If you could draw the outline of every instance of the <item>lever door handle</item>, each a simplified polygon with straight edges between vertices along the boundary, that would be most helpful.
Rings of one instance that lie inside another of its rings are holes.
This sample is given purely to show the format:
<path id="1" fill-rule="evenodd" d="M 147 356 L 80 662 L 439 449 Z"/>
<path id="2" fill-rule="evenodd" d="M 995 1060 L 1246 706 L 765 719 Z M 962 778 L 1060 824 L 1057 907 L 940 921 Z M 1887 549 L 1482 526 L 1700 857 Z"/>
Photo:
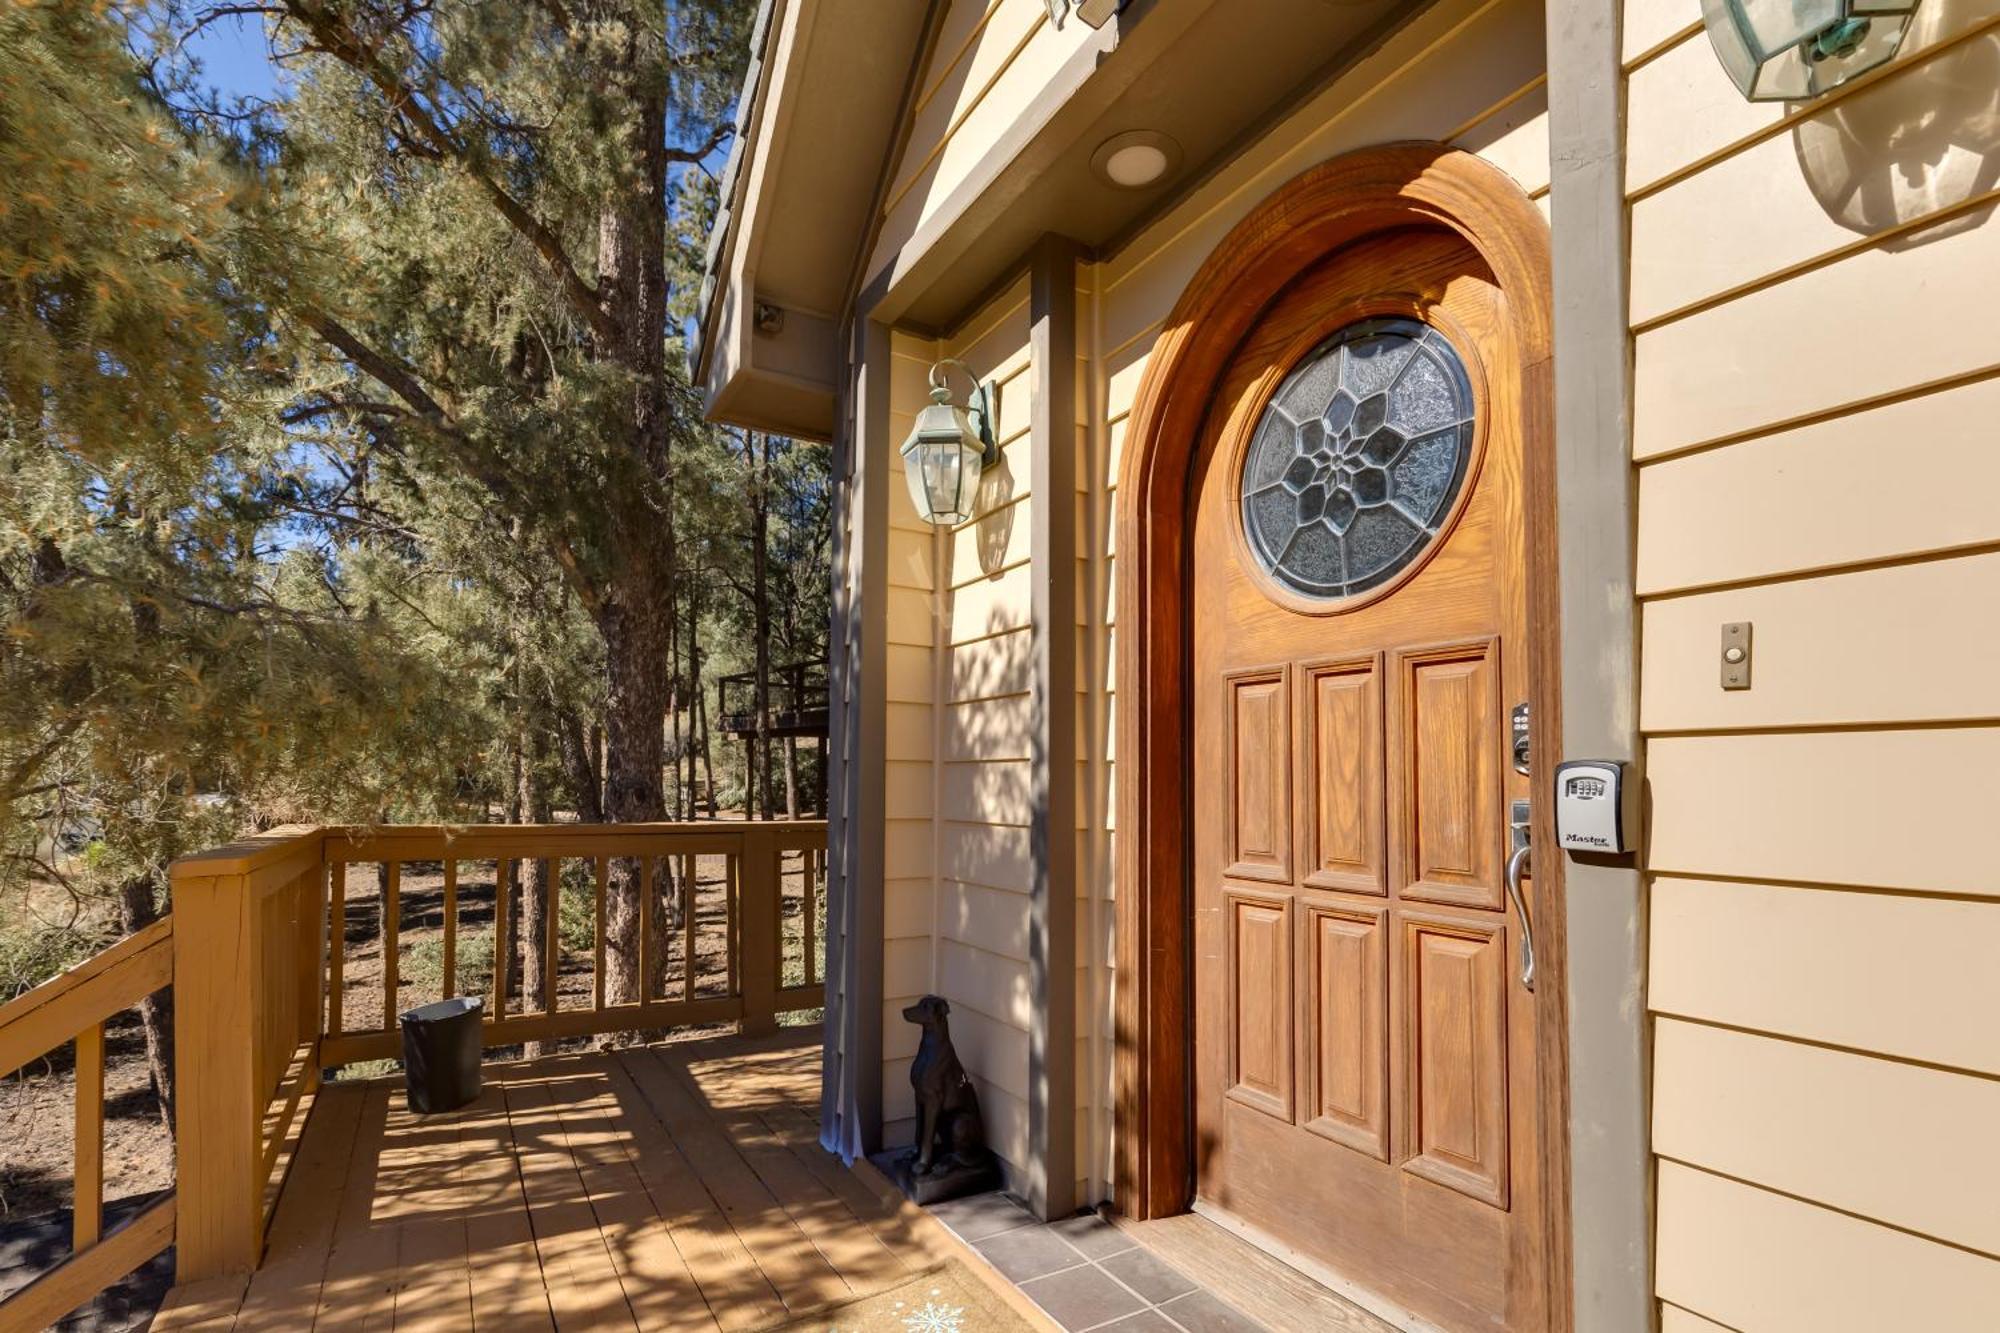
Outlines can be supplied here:
<path id="1" fill-rule="evenodd" d="M 1529 992 L 1534 990 L 1536 966 L 1532 924 L 1523 898 L 1521 880 L 1531 861 L 1531 847 L 1525 841 L 1512 852 L 1505 870 L 1506 889 L 1520 919 L 1522 932 L 1522 960 L 1520 976 L 1521 983 Z"/>

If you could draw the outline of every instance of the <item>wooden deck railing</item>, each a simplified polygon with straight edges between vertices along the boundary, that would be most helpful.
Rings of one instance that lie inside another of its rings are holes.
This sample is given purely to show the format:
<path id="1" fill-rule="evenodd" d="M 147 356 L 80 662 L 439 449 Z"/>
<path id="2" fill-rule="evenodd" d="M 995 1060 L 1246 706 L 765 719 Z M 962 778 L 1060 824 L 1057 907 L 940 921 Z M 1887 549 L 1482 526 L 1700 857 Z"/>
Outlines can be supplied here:
<path id="1" fill-rule="evenodd" d="M 75 1255 L 0 1304 L 0 1333 L 49 1323 L 174 1243 L 181 1283 L 254 1269 L 287 1159 L 325 1070 L 400 1054 L 398 1014 L 418 1004 L 460 993 L 469 930 L 483 936 L 491 954 L 482 1041 L 488 1047 L 727 1021 L 750 1033 L 771 1030 L 781 1015 L 823 1005 L 825 823 L 794 821 L 633 825 L 289 827 L 175 862 L 172 916 L 0 1009 L 0 1073 L 73 1039 L 78 1043 Z M 100 1239 L 103 1022 L 170 981 L 175 990 L 176 1192 Z M 588 941 L 578 948 L 575 912 L 565 947 L 562 888 L 551 893 L 543 937 L 519 951 L 539 973 L 542 1002 L 530 1012 L 520 1000 L 504 944 L 510 937 L 509 869 L 529 860 L 549 863 L 548 883 L 562 885 L 565 862 L 577 869 L 567 899 L 586 916 Z M 617 1005 L 607 998 L 608 883 L 615 862 L 637 863 L 641 994 Z M 435 907 L 409 926 L 405 887 L 440 879 Z M 408 973 L 414 931 L 440 964 L 421 984 Z"/>
<path id="2" fill-rule="evenodd" d="M 171 982 L 173 928 L 171 918 L 157 922 L 83 963 L 0 1007 L 0 1075 L 9 1074 L 63 1045 L 74 1041 L 74 1166 L 72 1248 L 70 1257 L 0 1302 L 0 1331 L 42 1329 L 165 1249 L 176 1233 L 174 1196 L 155 1202 L 108 1234 L 102 1232 L 105 1022 Z"/>

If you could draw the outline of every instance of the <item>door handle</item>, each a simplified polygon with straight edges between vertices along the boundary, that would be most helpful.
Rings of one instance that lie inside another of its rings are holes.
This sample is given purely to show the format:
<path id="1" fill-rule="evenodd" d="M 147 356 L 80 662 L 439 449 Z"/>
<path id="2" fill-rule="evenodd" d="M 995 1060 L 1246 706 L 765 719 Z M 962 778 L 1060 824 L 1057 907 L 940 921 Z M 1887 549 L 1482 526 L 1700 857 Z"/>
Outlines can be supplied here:
<path id="1" fill-rule="evenodd" d="M 1522 962 L 1520 976 L 1521 984 L 1530 991 L 1534 990 L 1536 966 L 1532 925 L 1523 900 L 1521 885 L 1521 878 L 1531 859 L 1531 848 L 1525 843 L 1513 852 L 1507 865 L 1505 875 L 1507 891 L 1521 920 L 1522 932 Z"/>

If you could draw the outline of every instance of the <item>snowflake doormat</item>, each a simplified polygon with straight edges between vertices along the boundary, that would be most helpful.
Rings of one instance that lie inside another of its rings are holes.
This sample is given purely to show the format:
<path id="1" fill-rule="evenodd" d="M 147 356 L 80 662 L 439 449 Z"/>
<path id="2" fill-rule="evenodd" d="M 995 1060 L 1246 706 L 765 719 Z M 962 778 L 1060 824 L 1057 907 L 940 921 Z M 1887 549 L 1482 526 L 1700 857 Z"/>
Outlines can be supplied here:
<path id="1" fill-rule="evenodd" d="M 1012 1308 L 985 1279 L 954 1259 L 886 1290 L 813 1312 L 780 1327 L 787 1333 L 1031 1333 L 1034 1327 Z"/>

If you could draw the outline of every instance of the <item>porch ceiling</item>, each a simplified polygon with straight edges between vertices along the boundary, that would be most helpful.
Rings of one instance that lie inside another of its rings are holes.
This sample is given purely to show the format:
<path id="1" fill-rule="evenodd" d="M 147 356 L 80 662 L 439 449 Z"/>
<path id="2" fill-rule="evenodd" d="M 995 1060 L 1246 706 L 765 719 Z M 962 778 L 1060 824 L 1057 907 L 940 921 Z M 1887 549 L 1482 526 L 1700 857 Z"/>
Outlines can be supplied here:
<path id="1" fill-rule="evenodd" d="M 1279 115 L 1329 81 L 1425 6 L 1404 0 L 1134 0 L 1120 17 L 1117 41 L 1084 82 L 1007 161 L 972 175 L 978 191 L 947 202 L 940 215 L 868 276 L 878 318 L 930 331 L 948 329 L 1011 270 L 1038 237 L 1060 233 L 1099 253 L 1114 248 L 1134 230 L 1223 166 Z M 1180 165 L 1152 187 L 1121 190 L 1102 181 L 1090 163 L 1105 140 L 1132 129 L 1168 134 L 1183 149 Z"/>
<path id="2" fill-rule="evenodd" d="M 875 244 L 875 205 L 921 40 L 920 6 L 888 6 L 864 24 L 843 21 L 828 0 L 771 0 L 770 32 L 746 93 L 745 128 L 725 184 L 727 213 L 717 226 L 694 366 L 713 417 L 742 424 L 824 436 L 832 430 L 841 318 L 854 297 L 878 319 L 926 332 L 947 329 L 1014 268 L 1037 237 L 1057 232 L 1098 251 L 1111 247 L 1222 166 L 1283 112 L 1332 79 L 1426 5 L 1406 0 L 1130 0 L 1068 78 L 1059 78 L 901 246 L 861 273 L 863 250 Z M 1092 171 L 1091 156 L 1108 137 L 1137 128 L 1165 133 L 1181 145 L 1181 163 L 1155 186 L 1134 190 L 1110 187 Z M 759 302 L 784 310 L 782 327 L 754 329 Z"/>

